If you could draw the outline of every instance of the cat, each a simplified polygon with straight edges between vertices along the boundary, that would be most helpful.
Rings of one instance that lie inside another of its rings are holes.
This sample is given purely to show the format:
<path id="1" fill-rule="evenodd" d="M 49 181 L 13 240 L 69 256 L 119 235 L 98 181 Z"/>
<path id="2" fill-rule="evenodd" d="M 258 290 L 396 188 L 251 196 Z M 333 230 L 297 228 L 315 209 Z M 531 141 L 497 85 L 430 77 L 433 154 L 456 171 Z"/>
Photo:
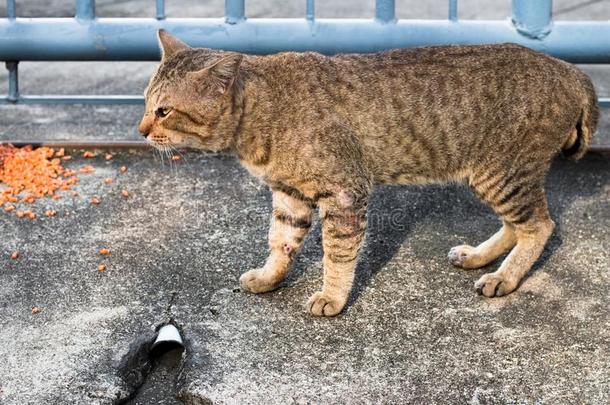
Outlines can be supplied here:
<path id="1" fill-rule="evenodd" d="M 334 316 L 342 311 L 350 294 L 358 255 L 365 237 L 367 202 L 374 184 L 418 184 L 434 182 L 464 182 L 503 219 L 500 231 L 478 246 L 460 245 L 449 250 L 449 262 L 464 269 L 480 268 L 509 252 L 497 271 L 483 275 L 475 284 L 476 291 L 488 298 L 512 293 L 540 255 L 554 228 L 543 187 L 552 158 L 560 152 L 574 160 L 583 156 L 596 128 L 599 114 L 594 87 L 586 75 L 568 63 L 515 44 L 422 47 L 367 54 L 342 54 L 330 57 L 310 52 L 256 56 L 190 47 L 162 29 L 158 33 L 162 59 L 145 92 L 146 106 L 139 130 L 154 147 L 189 147 L 210 151 L 233 151 L 250 173 L 265 181 L 272 191 L 273 211 L 269 239 L 270 254 L 262 268 L 248 271 L 240 277 L 241 288 L 256 294 L 272 290 L 284 279 L 312 224 L 313 210 L 318 207 L 322 225 L 323 247 L 323 288 L 308 299 L 307 308 L 313 315 Z"/>

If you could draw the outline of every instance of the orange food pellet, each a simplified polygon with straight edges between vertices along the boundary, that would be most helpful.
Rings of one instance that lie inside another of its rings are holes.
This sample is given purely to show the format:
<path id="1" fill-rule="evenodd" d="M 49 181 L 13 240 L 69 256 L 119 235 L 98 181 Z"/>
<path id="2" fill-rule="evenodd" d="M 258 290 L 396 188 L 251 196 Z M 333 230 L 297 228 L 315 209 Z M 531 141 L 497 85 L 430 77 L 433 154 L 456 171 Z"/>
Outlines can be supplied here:
<path id="1" fill-rule="evenodd" d="M 17 251 L 13 251 L 11 255 L 11 259 L 14 260 L 18 259 L 18 258 L 20 255 L 21 254 Z"/>
<path id="2" fill-rule="evenodd" d="M 181 159 L 182 158 L 178 155 L 173 155 L 171 158 L 171 160 L 176 161 Z"/>
<path id="3" fill-rule="evenodd" d="M 34 201 L 34 197 L 30 195 L 29 195 L 26 197 L 21 201 L 28 203 L 33 203 Z"/>
<path id="4" fill-rule="evenodd" d="M 82 156 L 85 158 L 91 158 L 96 157 L 96 154 L 90 151 L 85 151 Z"/>
<path id="5" fill-rule="evenodd" d="M 96 197 L 92 197 L 90 201 L 90 203 L 96 205 L 100 204 L 100 200 Z"/>
<path id="6" fill-rule="evenodd" d="M 119 170 L 120 170 L 121 173 L 125 173 L 128 169 L 127 166 L 121 166 Z"/>
<path id="7" fill-rule="evenodd" d="M 105 184 L 111 184 L 113 183 L 113 179 L 111 178 L 105 178 L 104 181 Z"/>
<path id="8" fill-rule="evenodd" d="M 18 211 L 17 210 L 16 215 L 19 218 L 23 218 L 26 214 L 25 215 L 24 211 Z"/>
<path id="9" fill-rule="evenodd" d="M 34 316 L 35 315 L 41 312 L 43 310 L 39 307 L 35 306 L 33 306 L 31 310 L 31 312 Z"/>
<path id="10" fill-rule="evenodd" d="M 102 264 L 98 265 L 98 269 L 97 267 L 98 272 L 105 272 L 106 268 L 106 265 L 105 264 Z"/>
<path id="11" fill-rule="evenodd" d="M 30 211 L 31 212 L 27 212 L 29 213 L 27 214 L 29 218 L 33 220 L 36 219 L 37 215 L 36 217 L 36 214 Z"/>
<path id="12" fill-rule="evenodd" d="M 111 251 L 107 248 L 104 248 L 100 249 L 99 253 L 103 255 L 108 255 L 110 252 Z"/>
<path id="13" fill-rule="evenodd" d="M 68 155 L 64 155 L 66 156 L 62 156 L 62 160 L 67 161 L 71 160 L 72 158 L 72 156 Z"/>
<path id="14" fill-rule="evenodd" d="M 48 217 L 52 217 L 56 216 L 57 212 L 54 210 L 50 209 L 45 211 L 45 215 Z"/>
<path id="15" fill-rule="evenodd" d="M 105 156 L 105 160 L 108 161 L 113 159 L 113 155 L 111 154 L 106 154 Z"/>
<path id="16" fill-rule="evenodd" d="M 94 170 L 93 166 L 88 165 L 79 169 L 79 172 L 85 174 L 91 173 L 95 171 L 95 168 Z"/>
<path id="17" fill-rule="evenodd" d="M 121 195 L 126 198 L 130 197 L 129 196 L 129 194 L 128 190 L 123 189 L 122 191 L 121 189 Z"/>
<path id="18" fill-rule="evenodd" d="M 56 150 L 55 156 L 58 157 L 64 157 L 65 155 L 65 150 L 64 148 L 60 148 L 57 152 Z"/>
<path id="19" fill-rule="evenodd" d="M 62 197 L 59 195 L 53 195 L 52 198 L 54 200 L 60 200 Z"/>
<path id="20" fill-rule="evenodd" d="M 15 210 L 15 206 L 9 205 L 4 208 L 5 212 L 9 213 Z"/>

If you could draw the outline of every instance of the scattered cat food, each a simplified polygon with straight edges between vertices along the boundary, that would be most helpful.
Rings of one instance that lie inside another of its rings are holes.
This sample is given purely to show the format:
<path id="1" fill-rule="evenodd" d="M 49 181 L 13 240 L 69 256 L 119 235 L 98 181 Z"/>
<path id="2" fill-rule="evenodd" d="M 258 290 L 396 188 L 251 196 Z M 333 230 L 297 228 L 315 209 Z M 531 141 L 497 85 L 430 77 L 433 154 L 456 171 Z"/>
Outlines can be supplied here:
<path id="1" fill-rule="evenodd" d="M 100 200 L 96 197 L 92 197 L 90 201 L 91 204 L 96 205 L 100 204 Z"/>
<path id="2" fill-rule="evenodd" d="M 64 148 L 60 148 L 57 152 L 56 150 L 55 156 L 58 157 L 64 157 L 65 155 L 65 150 Z"/>
<path id="3" fill-rule="evenodd" d="M 122 174 L 123 173 L 127 172 L 128 169 L 127 166 L 121 166 L 119 170 Z"/>
<path id="4" fill-rule="evenodd" d="M 109 177 L 110 178 L 105 178 L 104 181 L 105 184 L 109 184 L 108 185 L 113 183 L 113 179 Z"/>
<path id="5" fill-rule="evenodd" d="M 37 218 L 35 217 L 37 217 L 35 213 L 30 211 L 29 213 L 28 211 L 28 215 L 29 219 L 33 220 Z"/>
<path id="6" fill-rule="evenodd" d="M 64 156 L 63 155 L 61 159 L 65 161 L 68 161 L 72 159 L 72 156 L 68 155 Z"/>
<path id="7" fill-rule="evenodd" d="M 43 310 L 40 307 L 34 306 L 31 308 L 31 312 L 34 316 L 35 315 L 41 312 Z"/>
<path id="8" fill-rule="evenodd" d="M 25 215 L 24 211 L 17 210 L 19 211 L 16 212 L 16 216 L 19 218 L 23 218 L 26 214 Z"/>
<path id="9" fill-rule="evenodd" d="M 85 174 L 93 173 L 96 170 L 92 167 L 94 166 L 87 165 L 79 169 L 79 172 Z"/>
<path id="10" fill-rule="evenodd" d="M 108 161 L 112 160 L 113 159 L 113 155 L 108 153 L 108 154 L 105 155 L 105 160 Z"/>
<path id="11" fill-rule="evenodd" d="M 123 189 L 122 191 L 121 189 L 121 194 L 124 198 L 128 198 L 130 194 L 129 194 L 128 190 Z"/>
<path id="12" fill-rule="evenodd" d="M 57 212 L 55 210 L 49 209 L 45 211 L 45 216 L 49 217 L 53 217 L 57 215 Z"/>
<path id="13" fill-rule="evenodd" d="M 4 208 L 5 212 L 9 213 L 15 210 L 15 206 L 9 205 Z"/>
<path id="14" fill-rule="evenodd" d="M 98 269 L 97 267 L 98 272 L 105 272 L 106 270 L 106 266 L 105 264 L 102 264 L 98 265 Z"/>
<path id="15" fill-rule="evenodd" d="M 100 249 L 99 253 L 103 255 L 108 255 L 110 253 L 110 249 L 106 248 L 101 248 L 103 249 Z"/>
<path id="16" fill-rule="evenodd" d="M 67 190 L 78 181 L 74 173 L 65 169 L 61 164 L 61 160 L 59 156 L 65 153 L 61 149 L 57 152 L 47 147 L 42 147 L 35 149 L 30 145 L 19 148 L 9 145 L 0 145 L 0 181 L 7 186 L 0 193 L 0 206 L 9 203 L 14 203 L 20 201 L 31 204 L 38 199 L 45 197 L 54 197 L 57 190 Z M 22 213 L 21 217 L 27 215 Z"/>
<path id="17" fill-rule="evenodd" d="M 82 156 L 85 158 L 93 158 L 97 156 L 96 154 L 90 151 L 85 151 Z"/>
<path id="18" fill-rule="evenodd" d="M 178 155 L 173 155 L 171 158 L 171 160 L 176 161 L 181 159 L 182 158 Z"/>
<path id="19" fill-rule="evenodd" d="M 19 251 L 15 251 L 13 252 L 12 252 L 11 256 L 10 256 L 12 260 L 16 260 L 18 259 L 20 255 Z"/>
<path id="20" fill-rule="evenodd" d="M 60 195 L 56 194 L 57 195 L 53 195 L 52 198 L 54 200 L 60 200 L 62 197 Z"/>

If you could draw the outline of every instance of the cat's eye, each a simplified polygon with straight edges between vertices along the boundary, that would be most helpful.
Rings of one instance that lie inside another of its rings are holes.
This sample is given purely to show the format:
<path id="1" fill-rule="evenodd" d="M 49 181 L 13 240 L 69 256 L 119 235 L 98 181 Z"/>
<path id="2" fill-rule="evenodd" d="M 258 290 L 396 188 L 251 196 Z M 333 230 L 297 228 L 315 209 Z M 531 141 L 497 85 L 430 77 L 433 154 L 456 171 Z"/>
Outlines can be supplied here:
<path id="1" fill-rule="evenodd" d="M 160 107 L 155 111 L 155 115 L 158 117 L 165 117 L 170 113 L 171 109 L 170 107 Z"/>

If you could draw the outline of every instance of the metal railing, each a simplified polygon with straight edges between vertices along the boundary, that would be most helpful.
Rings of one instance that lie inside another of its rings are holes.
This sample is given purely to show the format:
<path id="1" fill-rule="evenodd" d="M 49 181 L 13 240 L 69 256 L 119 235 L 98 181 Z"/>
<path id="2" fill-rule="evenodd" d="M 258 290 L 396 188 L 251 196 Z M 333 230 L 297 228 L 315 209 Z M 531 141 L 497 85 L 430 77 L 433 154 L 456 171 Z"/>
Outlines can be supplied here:
<path id="1" fill-rule="evenodd" d="M 458 0 L 448 0 L 448 20 L 396 20 L 394 0 L 376 0 L 375 17 L 370 19 L 315 19 L 315 0 L 306 0 L 306 14 L 303 19 L 271 18 L 247 19 L 245 13 L 245 0 L 225 0 L 225 18 L 165 18 L 164 0 L 156 0 L 156 18 L 97 18 L 95 12 L 95 0 L 76 0 L 75 18 L 17 18 L 15 0 L 7 0 L 7 18 L 0 18 L 0 60 L 5 61 L 9 73 L 8 94 L 0 97 L 0 104 L 142 104 L 142 96 L 122 95 L 20 95 L 18 84 L 18 61 L 108 61 L 159 60 L 159 53 L 155 31 L 162 28 L 174 33 L 190 45 L 260 54 L 265 54 L 283 51 L 316 51 L 328 54 L 347 52 L 372 52 L 386 49 L 439 44 L 476 44 L 509 42 L 518 43 L 576 63 L 610 63 L 610 22 L 552 21 L 552 0 L 512 0 L 512 17 L 506 20 L 480 21 L 459 20 L 457 12 Z M 601 106 L 610 107 L 610 98 L 600 98 Z"/>

